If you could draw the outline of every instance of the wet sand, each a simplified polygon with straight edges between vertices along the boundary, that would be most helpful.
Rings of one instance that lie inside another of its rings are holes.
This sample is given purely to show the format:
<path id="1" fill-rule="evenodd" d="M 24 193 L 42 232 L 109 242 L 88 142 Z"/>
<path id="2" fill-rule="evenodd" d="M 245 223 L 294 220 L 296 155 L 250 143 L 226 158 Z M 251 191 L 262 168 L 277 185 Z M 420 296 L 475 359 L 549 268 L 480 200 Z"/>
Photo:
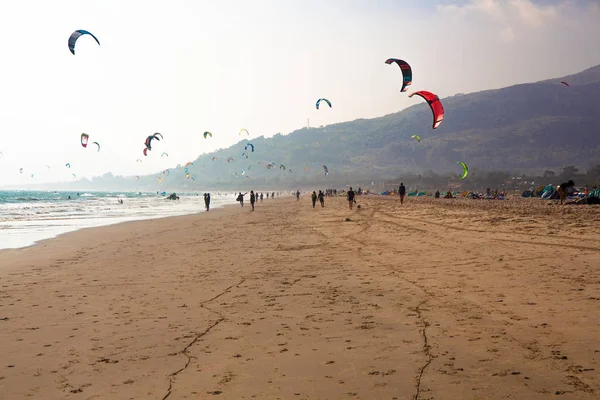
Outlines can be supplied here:
<path id="1" fill-rule="evenodd" d="M 308 194 L 300 199 L 264 200 L 252 214 L 249 207 L 234 206 L 204 214 L 129 223 L 74 232 L 25 249 L 0 251 L 0 399 L 423 399 L 598 399 L 600 390 L 600 207 L 559 207 L 537 200 L 492 201 L 411 199 L 402 208 L 395 198 L 358 197 L 361 208 L 349 211 L 343 199 L 326 199 L 326 208 L 312 209 Z"/>

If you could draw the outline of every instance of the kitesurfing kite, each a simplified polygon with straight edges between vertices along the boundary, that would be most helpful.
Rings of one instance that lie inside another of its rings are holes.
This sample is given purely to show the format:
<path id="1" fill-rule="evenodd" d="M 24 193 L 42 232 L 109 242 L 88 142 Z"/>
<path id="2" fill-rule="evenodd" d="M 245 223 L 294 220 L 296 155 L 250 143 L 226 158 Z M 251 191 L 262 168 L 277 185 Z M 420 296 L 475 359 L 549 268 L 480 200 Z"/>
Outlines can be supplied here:
<path id="1" fill-rule="evenodd" d="M 306 166 L 304 166 L 305 171 L 308 171 L 310 169 Z"/>
<path id="2" fill-rule="evenodd" d="M 391 58 L 385 61 L 386 64 L 390 64 L 395 63 L 399 66 L 403 75 L 403 84 L 400 92 L 405 92 L 412 83 L 412 70 L 409 64 L 403 60 Z"/>
<path id="3" fill-rule="evenodd" d="M 162 182 L 162 178 L 160 177 L 158 177 L 158 184 L 161 184 Z"/>
<path id="4" fill-rule="evenodd" d="M 142 163 L 142 160 L 141 159 L 137 159 L 136 162 Z"/>
<path id="5" fill-rule="evenodd" d="M 409 98 L 416 94 L 426 100 L 430 107 L 432 111 L 433 115 L 433 129 L 436 129 L 442 122 L 444 118 L 444 109 L 440 100 L 438 96 L 430 92 L 426 91 L 419 91 L 409 94 Z"/>
<path id="6" fill-rule="evenodd" d="M 81 143 L 82 147 L 86 148 L 88 143 L 89 135 L 82 133 L 81 136 Z"/>
<path id="7" fill-rule="evenodd" d="M 214 163 L 215 159 L 219 159 L 216 157 L 212 157 L 212 160 Z"/>
<path id="8" fill-rule="evenodd" d="M 286 169 L 285 165 L 280 165 L 280 169 L 286 170 Z"/>
<path id="9" fill-rule="evenodd" d="M 560 83 L 568 87 L 571 86 L 569 84 L 563 81 L 560 82 Z"/>
<path id="10" fill-rule="evenodd" d="M 323 170 L 324 168 L 325 175 L 328 175 L 328 169 L 326 165 L 323 165 Z"/>
<path id="11" fill-rule="evenodd" d="M 66 163 L 65 166 L 65 167 L 70 168 L 71 168 L 71 164 L 70 163 Z"/>
<path id="12" fill-rule="evenodd" d="M 52 170 L 51 169 L 49 165 L 44 165 L 47 167 L 48 171 Z"/>
<path id="13" fill-rule="evenodd" d="M 411 138 L 414 139 L 416 139 L 419 143 L 421 140 L 420 136 L 416 135 L 412 135 Z"/>
<path id="14" fill-rule="evenodd" d="M 98 142 L 94 142 L 91 144 L 95 144 L 97 147 L 97 152 L 101 151 L 100 150 L 100 146 Z"/>
<path id="15" fill-rule="evenodd" d="M 75 180 L 76 178 L 76 174 L 73 173 L 72 175 Z"/>
<path id="16" fill-rule="evenodd" d="M 230 156 L 227 160 L 228 163 L 230 163 L 230 161 L 235 160 L 231 157 Z"/>
<path id="17" fill-rule="evenodd" d="M 145 148 L 143 151 L 144 156 L 147 156 L 147 151 L 152 149 L 148 148 Z"/>
<path id="18" fill-rule="evenodd" d="M 248 143 L 244 148 L 246 151 L 248 148 L 248 146 L 250 146 L 253 153 L 254 151 L 254 145 L 250 143 Z"/>
<path id="19" fill-rule="evenodd" d="M 331 103 L 328 99 L 322 98 L 321 98 L 317 100 L 316 105 L 316 109 L 319 110 L 320 105 L 321 101 L 325 101 L 329 106 L 330 108 L 332 107 Z"/>
<path id="20" fill-rule="evenodd" d="M 161 157 L 166 156 L 168 157 L 169 156 L 168 153 L 164 152 L 161 154 Z"/>
<path id="21" fill-rule="evenodd" d="M 89 35 L 94 38 L 98 45 L 100 45 L 99 40 L 91 33 L 85 30 L 77 30 L 72 33 L 70 37 L 69 36 L 68 45 L 69 49 L 74 56 L 75 54 L 75 45 L 78 38 L 84 35 Z"/>
<path id="22" fill-rule="evenodd" d="M 161 141 L 159 140 L 164 138 L 163 137 L 160 133 L 155 133 L 155 134 L 148 136 L 145 142 L 146 147 L 151 150 L 151 145 L 153 140 L 156 139 L 157 141 Z M 160 139 L 158 138 L 160 135 Z"/>
<path id="23" fill-rule="evenodd" d="M 463 168 L 463 172 L 460 177 L 460 179 L 464 179 L 468 174 L 468 169 L 467 165 L 463 162 L 457 162 L 457 164 L 460 164 Z"/>
<path id="24" fill-rule="evenodd" d="M 208 136 L 212 137 L 213 136 L 211 132 L 205 131 L 203 135 L 204 137 L 205 140 Z"/>
<path id="25" fill-rule="evenodd" d="M 34 178 L 35 175 L 33 174 L 31 174 L 31 178 Z"/>
<path id="26" fill-rule="evenodd" d="M 190 165 L 194 165 L 194 163 L 192 162 L 187 162 L 185 165 L 186 167 Z"/>
<path id="27" fill-rule="evenodd" d="M 249 137 L 249 133 L 247 129 L 243 128 L 242 128 L 239 133 L 239 135 L 242 135 L 242 132 L 246 132 L 246 133 Z"/>
<path id="28" fill-rule="evenodd" d="M 20 168 L 19 171 L 21 175 L 23 172 L 23 168 Z"/>

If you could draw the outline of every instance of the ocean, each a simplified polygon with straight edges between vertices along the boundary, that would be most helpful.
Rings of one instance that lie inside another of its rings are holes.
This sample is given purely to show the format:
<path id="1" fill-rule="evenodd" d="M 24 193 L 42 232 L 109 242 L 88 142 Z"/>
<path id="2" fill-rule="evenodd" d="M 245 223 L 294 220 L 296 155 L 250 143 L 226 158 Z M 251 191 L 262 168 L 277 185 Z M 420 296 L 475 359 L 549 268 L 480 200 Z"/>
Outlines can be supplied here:
<path id="1" fill-rule="evenodd" d="M 185 193 L 176 193 L 180 197 L 180 201 L 168 201 L 163 194 L 138 192 L 79 192 L 33 191 L 0 191 L 0 249 L 17 248 L 29 246 L 41 240 L 48 239 L 61 234 L 84 228 L 103 226 L 128 221 L 151 219 L 205 212 L 203 192 Z M 211 209 L 235 203 L 235 195 L 231 193 L 211 193 Z M 118 201 L 123 199 L 123 205 Z"/>

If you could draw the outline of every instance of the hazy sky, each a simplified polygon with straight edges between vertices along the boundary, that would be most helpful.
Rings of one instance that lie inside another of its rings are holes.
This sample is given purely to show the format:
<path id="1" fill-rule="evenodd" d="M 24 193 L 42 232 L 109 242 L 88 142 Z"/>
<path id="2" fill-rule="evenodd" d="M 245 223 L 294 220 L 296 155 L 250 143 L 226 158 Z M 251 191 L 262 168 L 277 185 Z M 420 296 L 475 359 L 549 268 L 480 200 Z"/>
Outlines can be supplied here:
<path id="1" fill-rule="evenodd" d="M 413 67 L 413 90 L 426 89 L 442 97 L 566 75 L 600 64 L 600 1 L 510 0 L 437 1 L 427 0 L 208 0 L 123 0 L 73 1 L 21 0 L 1 2 L 0 9 L 0 153 L 0 186 L 32 183 L 31 173 L 36 174 L 35 182 L 67 181 L 73 173 L 89 177 L 107 172 L 132 175 L 150 173 L 194 159 L 199 155 L 240 141 L 239 130 L 246 127 L 253 137 L 293 131 L 309 123 L 313 126 L 390 114 L 421 100 L 399 93 L 401 74 L 396 66 L 383 63 L 389 57 L 406 59 Z M 100 47 L 88 35 L 79 39 L 74 57 L 68 50 L 67 38 L 76 29 L 86 29 L 99 37 Z M 159 131 L 165 137 L 146 158 L 142 154 L 145 137 Z M 99 154 L 94 146 L 83 149 L 78 142 L 82 131 L 103 145 Z M 317 111 L 314 105 L 319 96 L 331 99 L 334 108 Z M 205 129 L 214 133 L 213 139 L 202 139 Z M 170 157 L 159 157 L 164 150 Z"/>

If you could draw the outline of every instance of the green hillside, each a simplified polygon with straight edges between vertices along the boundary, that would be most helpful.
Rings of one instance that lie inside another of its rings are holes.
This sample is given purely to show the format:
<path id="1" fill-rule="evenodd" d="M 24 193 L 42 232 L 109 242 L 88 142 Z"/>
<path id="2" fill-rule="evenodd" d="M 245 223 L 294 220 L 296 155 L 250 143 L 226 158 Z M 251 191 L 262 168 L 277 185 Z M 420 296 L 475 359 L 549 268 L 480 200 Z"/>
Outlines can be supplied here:
<path id="1" fill-rule="evenodd" d="M 220 151 L 199 157 L 188 170 L 196 179 L 195 184 L 240 182 L 242 169 L 257 184 L 273 184 L 334 181 L 341 182 L 350 178 L 388 178 L 410 173 L 456 171 L 456 161 L 464 161 L 474 170 L 508 170 L 533 173 L 574 164 L 583 170 L 600 163 L 600 106 L 595 96 L 600 92 L 600 65 L 568 77 L 451 97 L 442 99 L 445 110 L 445 120 L 437 130 L 431 130 L 432 117 L 428 106 L 423 102 L 400 112 L 373 119 L 363 119 L 316 128 L 303 128 L 284 136 L 279 134 L 271 138 L 258 137 L 252 140 L 257 152 L 241 157 L 247 140 Z M 271 160 L 279 166 L 268 171 L 263 164 Z M 422 137 L 420 144 L 410 138 L 414 133 Z M 322 167 L 324 163 L 331 173 L 325 178 Z M 563 80 L 568 81 L 570 88 L 558 83 Z M 183 173 L 181 169 L 172 171 L 176 176 Z M 278 167 L 282 164 L 287 167 L 286 172 Z M 228 157 L 235 158 L 229 163 L 225 162 Z"/>

